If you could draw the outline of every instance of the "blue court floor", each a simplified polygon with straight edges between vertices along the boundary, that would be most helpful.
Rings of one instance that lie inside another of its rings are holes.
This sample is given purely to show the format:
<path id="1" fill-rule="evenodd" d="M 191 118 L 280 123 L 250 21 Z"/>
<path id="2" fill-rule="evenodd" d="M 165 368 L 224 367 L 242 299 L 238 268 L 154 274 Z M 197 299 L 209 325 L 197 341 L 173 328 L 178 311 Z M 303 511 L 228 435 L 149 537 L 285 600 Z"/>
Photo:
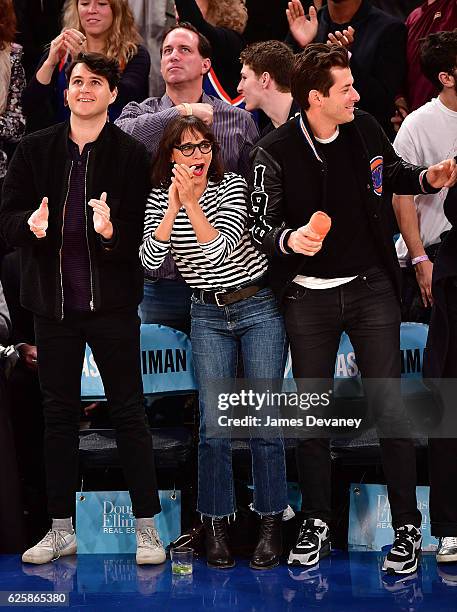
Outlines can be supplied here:
<path id="1" fill-rule="evenodd" d="M 43 566 L 22 565 L 19 556 L 0 556 L 0 591 L 17 592 L 31 591 L 69 592 L 70 609 L 87 611 L 126 610 L 181 611 L 197 612 L 206 610 L 266 612 L 315 610 L 337 612 L 388 612 L 403 611 L 457 612 L 457 563 L 437 567 L 433 554 L 424 554 L 420 570 L 415 574 L 405 577 L 387 577 L 380 571 L 382 553 L 365 552 L 345 553 L 337 551 L 318 565 L 306 571 L 283 565 L 269 571 L 257 571 L 249 569 L 247 560 L 239 560 L 235 569 L 225 571 L 208 569 L 204 560 L 195 560 L 193 576 L 172 576 L 169 560 L 163 566 L 137 567 L 133 555 L 81 555 L 77 557 L 67 557 Z M 21 609 L 57 610 L 57 607 L 27 607 Z"/>

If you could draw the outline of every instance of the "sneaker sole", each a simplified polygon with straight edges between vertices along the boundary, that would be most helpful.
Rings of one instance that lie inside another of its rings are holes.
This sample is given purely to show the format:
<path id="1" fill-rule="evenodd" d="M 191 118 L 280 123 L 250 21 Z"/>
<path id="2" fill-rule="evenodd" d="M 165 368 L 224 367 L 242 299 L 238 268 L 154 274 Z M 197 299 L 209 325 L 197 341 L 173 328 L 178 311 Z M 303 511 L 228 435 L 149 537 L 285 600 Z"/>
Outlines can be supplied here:
<path id="1" fill-rule="evenodd" d="M 58 557 L 53 557 L 48 560 L 38 560 L 32 556 L 29 557 L 25 552 L 22 556 L 22 563 L 28 563 L 36 565 L 40 565 L 50 563 L 55 560 L 61 557 L 73 555 L 77 554 L 77 547 L 76 543 L 67 549 L 61 552 Z"/>
<path id="2" fill-rule="evenodd" d="M 165 562 L 166 560 L 166 554 L 164 554 L 164 555 L 153 560 L 149 559 L 143 559 L 145 560 L 138 559 L 136 556 L 136 564 L 139 565 L 159 565 Z"/>
<path id="3" fill-rule="evenodd" d="M 310 566 L 314 565 L 318 563 L 320 559 L 324 558 L 330 555 L 331 549 L 331 543 L 327 542 L 322 546 L 320 550 L 315 553 L 303 553 L 305 554 L 290 553 L 287 561 L 288 565 L 297 566 Z M 306 560 L 302 559 L 306 556 Z M 311 561 L 309 558 L 311 555 Z"/>
<path id="4" fill-rule="evenodd" d="M 403 575 L 412 573 L 416 571 L 418 567 L 419 562 L 421 555 L 420 551 L 416 557 L 415 562 L 413 566 L 409 568 L 405 568 L 400 570 L 389 567 L 385 567 L 384 563 L 381 570 L 384 571 L 388 573 L 389 574 L 399 574 Z"/>
<path id="5" fill-rule="evenodd" d="M 441 563 L 456 562 L 457 560 L 457 554 L 447 555 L 442 555 L 436 554 L 436 559 L 437 563 Z"/>

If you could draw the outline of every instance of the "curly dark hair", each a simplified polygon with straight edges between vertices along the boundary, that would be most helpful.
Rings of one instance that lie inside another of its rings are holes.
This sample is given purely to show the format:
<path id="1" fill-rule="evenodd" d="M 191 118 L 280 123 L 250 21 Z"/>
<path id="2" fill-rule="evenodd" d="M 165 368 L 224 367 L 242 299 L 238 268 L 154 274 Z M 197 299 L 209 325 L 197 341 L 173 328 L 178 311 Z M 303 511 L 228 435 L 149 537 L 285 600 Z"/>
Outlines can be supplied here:
<path id="1" fill-rule="evenodd" d="M 444 87 L 439 78 L 439 73 L 444 72 L 453 75 L 457 66 L 457 30 L 452 31 L 447 31 L 432 33 L 423 39 L 420 49 L 420 64 L 423 73 L 432 84 L 440 90 Z"/>
<path id="2" fill-rule="evenodd" d="M 188 130 L 193 136 L 201 136 L 213 144 L 212 153 L 212 158 L 207 177 L 218 183 L 222 180 L 224 172 L 222 162 L 220 156 L 220 147 L 211 129 L 201 120 L 193 115 L 190 116 L 180 116 L 169 122 L 164 130 L 152 168 L 152 183 L 153 187 L 169 188 L 171 181 L 171 159 L 174 146 L 179 145 L 181 141 L 182 134 Z"/>

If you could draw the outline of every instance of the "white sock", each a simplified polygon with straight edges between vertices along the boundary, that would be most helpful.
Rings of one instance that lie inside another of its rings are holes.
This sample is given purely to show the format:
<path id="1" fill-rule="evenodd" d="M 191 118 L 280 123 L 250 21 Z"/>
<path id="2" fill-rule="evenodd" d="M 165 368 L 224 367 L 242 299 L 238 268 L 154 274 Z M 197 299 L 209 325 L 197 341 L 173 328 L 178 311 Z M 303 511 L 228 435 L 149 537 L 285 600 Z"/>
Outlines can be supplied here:
<path id="1" fill-rule="evenodd" d="M 58 530 L 65 531 L 69 533 L 73 533 L 72 517 L 68 518 L 59 519 L 53 518 L 52 521 L 52 529 L 54 530 Z"/>
<path id="2" fill-rule="evenodd" d="M 146 528 L 154 528 L 154 519 L 152 518 L 137 518 L 136 521 L 136 529 L 139 530 L 143 530 Z"/>

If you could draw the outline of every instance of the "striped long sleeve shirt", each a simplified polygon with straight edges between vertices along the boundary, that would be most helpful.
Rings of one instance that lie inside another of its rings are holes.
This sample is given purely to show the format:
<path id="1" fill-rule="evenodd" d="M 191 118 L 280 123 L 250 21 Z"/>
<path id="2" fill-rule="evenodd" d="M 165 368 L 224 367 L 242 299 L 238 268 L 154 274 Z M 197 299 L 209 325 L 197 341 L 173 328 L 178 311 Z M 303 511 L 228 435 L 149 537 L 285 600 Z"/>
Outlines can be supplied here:
<path id="1" fill-rule="evenodd" d="M 250 168 L 249 156 L 253 146 L 259 138 L 258 130 L 251 113 L 231 105 L 203 92 L 201 102 L 213 106 L 213 120 L 212 129 L 220 146 L 220 153 L 225 171 L 230 172 L 235 172 L 247 178 Z M 115 122 L 118 127 L 144 144 L 153 158 L 157 152 L 164 129 L 169 122 L 179 116 L 179 112 L 170 97 L 166 94 L 160 98 L 156 97 L 148 98 L 143 103 L 132 102 L 125 106 L 120 117 Z M 146 270 L 145 277 L 151 279 L 162 278 L 177 279 L 176 269 L 171 258 L 167 258 L 161 267 L 152 271 Z"/>
<path id="2" fill-rule="evenodd" d="M 247 186 L 244 178 L 232 173 L 226 173 L 220 184 L 210 181 L 199 202 L 209 222 L 218 232 L 216 238 L 206 243 L 199 243 L 189 219 L 184 209 L 180 210 L 176 218 L 169 242 L 157 241 L 154 237 L 154 232 L 162 220 L 168 207 L 168 192 L 164 189 L 153 189 L 148 199 L 146 210 L 144 240 L 139 252 L 144 268 L 155 269 L 161 265 L 168 253 L 172 254 L 180 273 L 188 284 L 195 288 L 204 289 L 225 289 L 235 287 L 254 280 L 265 273 L 267 269 L 267 258 L 255 249 L 251 242 L 247 227 Z"/>

